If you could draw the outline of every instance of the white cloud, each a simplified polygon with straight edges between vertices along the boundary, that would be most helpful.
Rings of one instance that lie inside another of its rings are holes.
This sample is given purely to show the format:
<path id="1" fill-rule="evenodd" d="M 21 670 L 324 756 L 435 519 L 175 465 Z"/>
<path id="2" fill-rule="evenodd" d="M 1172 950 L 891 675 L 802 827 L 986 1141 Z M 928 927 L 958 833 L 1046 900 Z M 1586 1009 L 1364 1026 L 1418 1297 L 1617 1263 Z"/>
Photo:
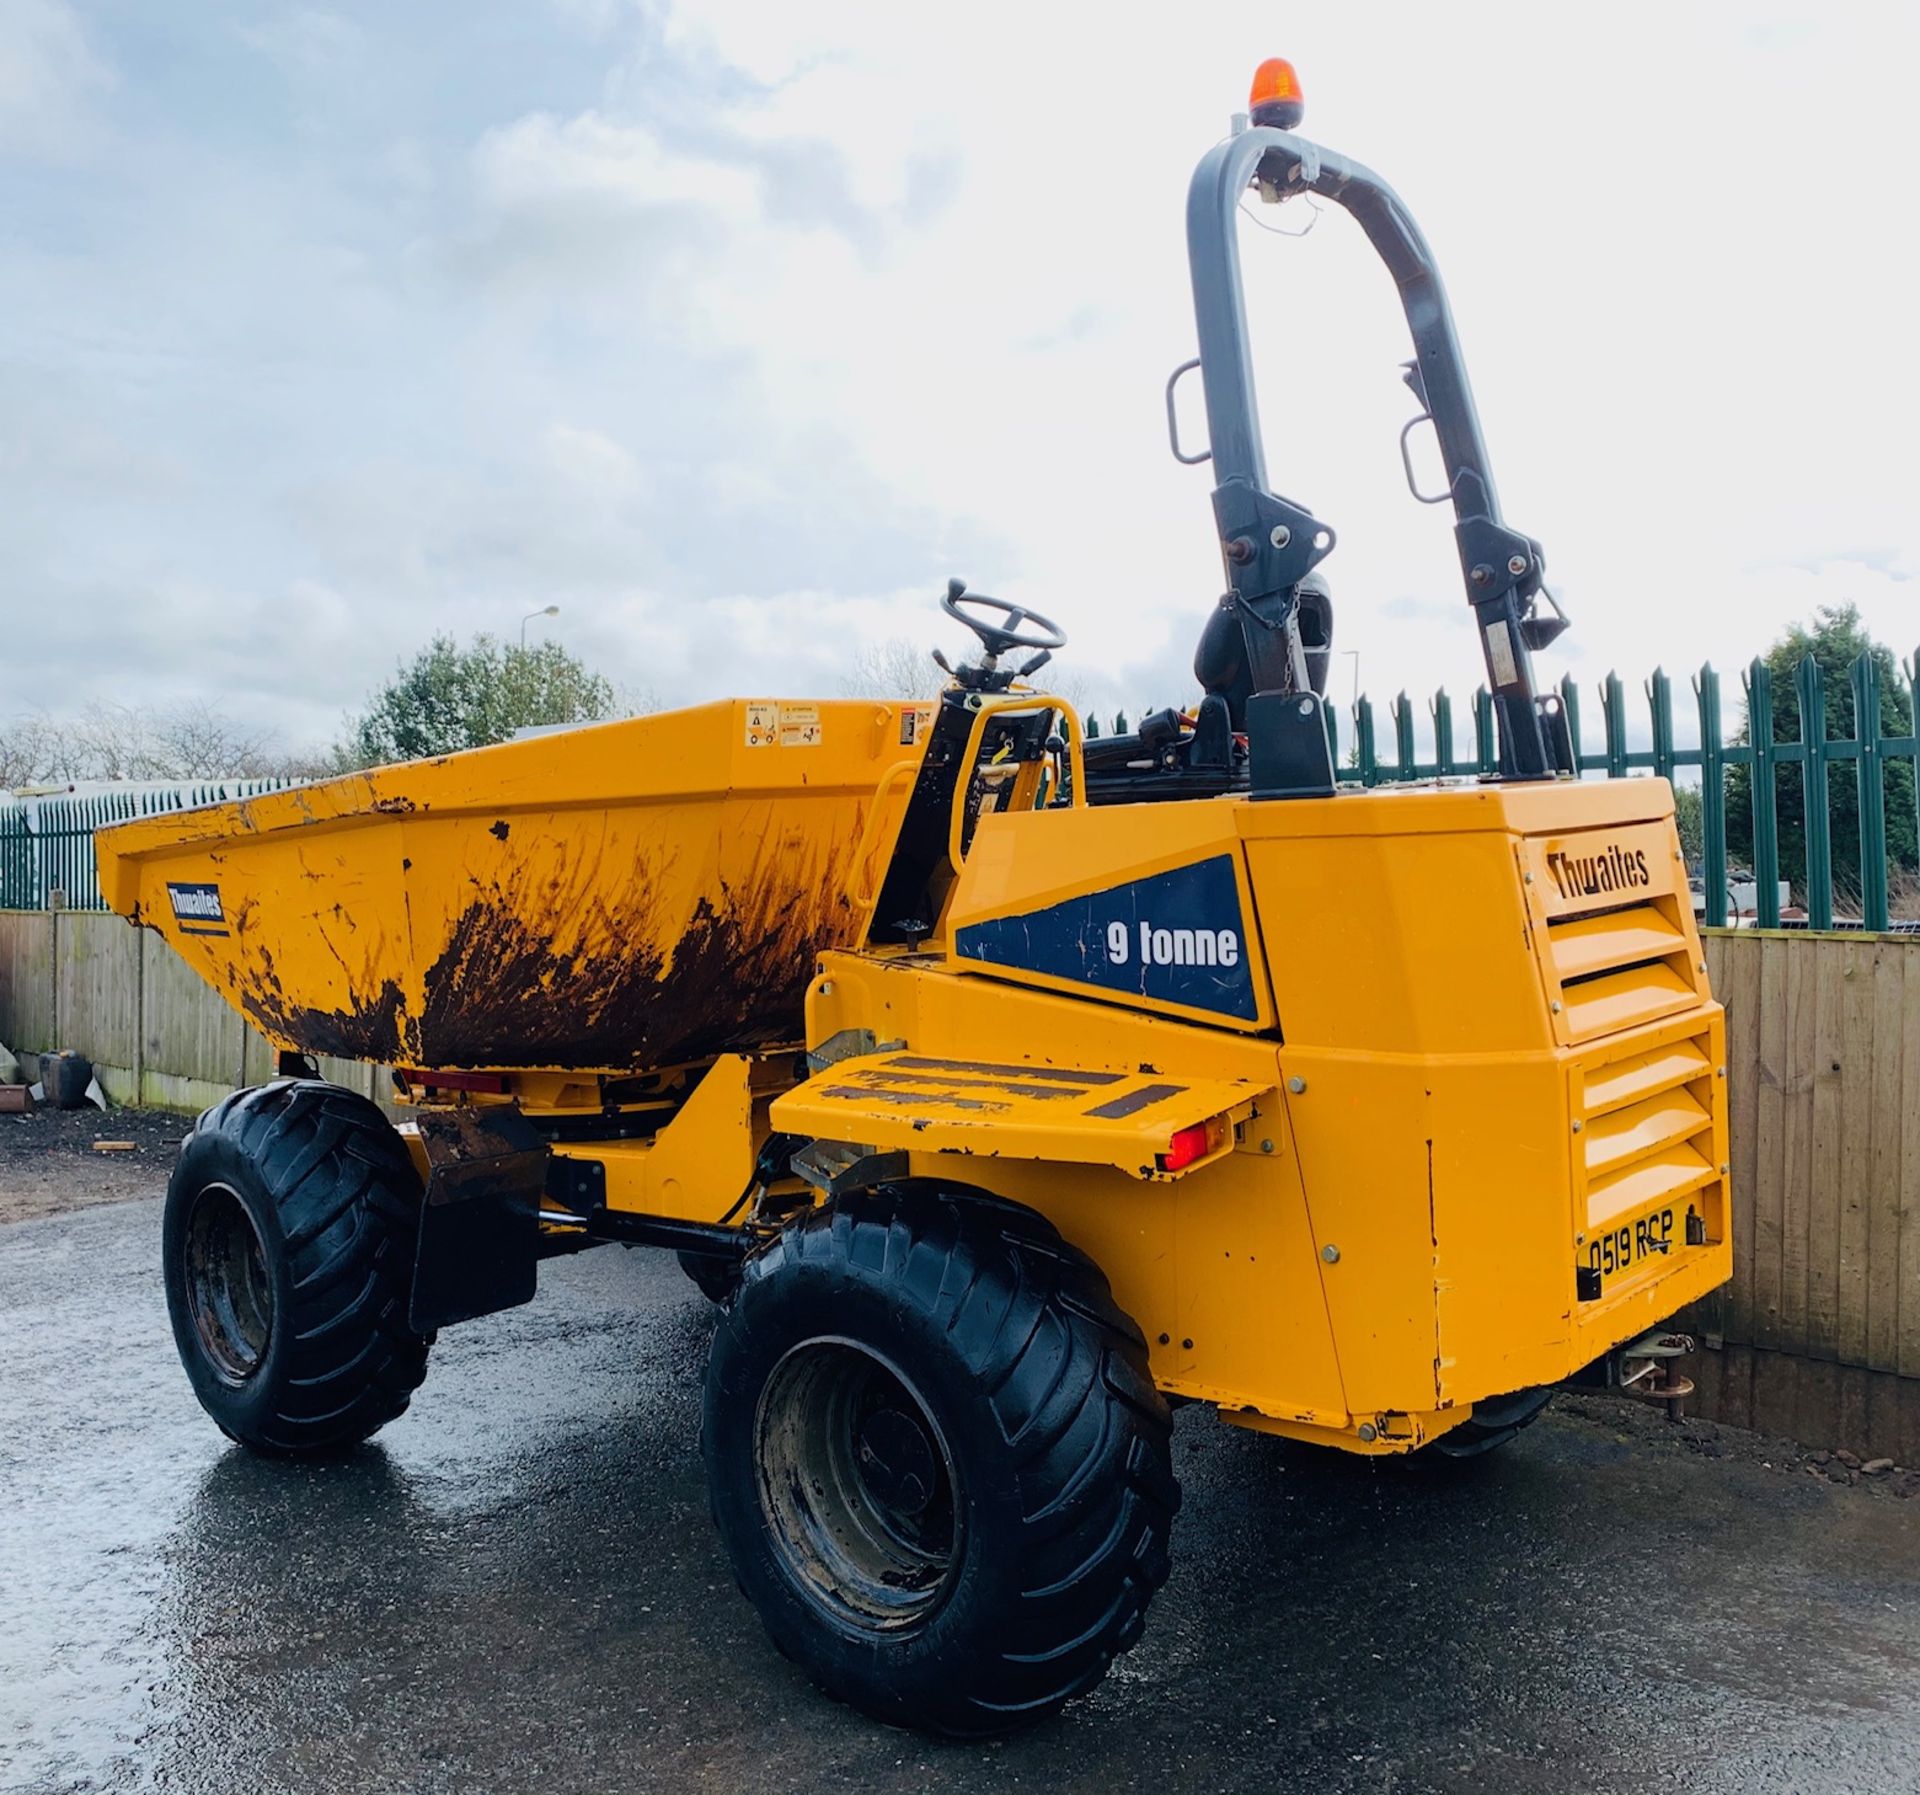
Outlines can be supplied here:
<path id="1" fill-rule="evenodd" d="M 293 7 L 242 27 L 238 35 L 244 44 L 269 58 L 289 74 L 321 78 L 336 73 L 361 52 L 366 36 L 359 26 L 337 12 L 317 7 Z"/>
<path id="2" fill-rule="evenodd" d="M 477 196 L 481 208 L 510 216 L 572 206 L 599 215 L 602 224 L 664 206 L 714 207 L 721 210 L 750 208 L 755 194 L 751 178 L 706 159 L 669 154 L 649 127 L 635 123 L 613 123 L 590 111 L 565 120 L 534 113 L 484 135 L 473 153 Z"/>
<path id="3" fill-rule="evenodd" d="M 0 152 L 62 163 L 79 160 L 97 148 L 98 123 L 93 107 L 113 86 L 112 74 L 92 49 L 74 8 L 63 0 L 7 0 L 0 12 Z"/>
<path id="4" fill-rule="evenodd" d="M 58 621 L 0 673 L 0 713 L 49 679 L 181 687 L 218 674 L 221 695 L 319 731 L 432 630 L 513 629 L 523 611 L 558 601 L 557 633 L 620 681 L 691 701 L 738 687 L 828 690 L 863 634 L 936 636 L 932 602 L 947 571 L 1057 614 L 1075 637 L 1061 663 L 1131 708 L 1171 698 L 1220 579 L 1205 473 L 1166 456 L 1160 384 L 1194 342 L 1181 232 L 1186 179 L 1264 53 L 1293 49 L 1309 84 L 1309 129 L 1382 170 L 1408 196 L 1446 271 L 1510 521 L 1541 536 L 1577 627 L 1548 672 L 1734 667 L 1815 604 L 1853 598 L 1885 640 L 1913 647 L 1920 382 L 1905 344 L 1914 259 L 1902 170 L 1915 19 L 1903 8 L 1624 9 L 1599 28 L 1541 8 L 1323 10 L 1272 44 L 1270 8 L 1223 3 L 1156 30 L 1086 32 L 1081 12 L 986 0 L 962 10 L 709 0 L 695 8 L 565 0 L 500 38 L 445 3 L 284 13 L 249 32 L 301 78 L 298 114 L 242 85 L 192 8 L 164 13 L 165 56 L 44 0 L 16 0 L 0 26 L 0 91 L 65 94 L 37 129 L 42 144 L 121 131 L 130 151 L 71 191 L 0 190 L 18 227 L 0 353 L 39 376 L 0 446 L 19 482 L 0 539 L 9 590 L 36 598 Z M 1404 496 L 1397 461 L 1405 335 L 1389 279 L 1333 210 L 1302 243 L 1246 232 L 1245 255 L 1273 483 L 1335 524 L 1339 637 L 1377 697 L 1480 677 L 1446 518 Z M 225 637 L 211 658 L 182 629 L 145 624 L 158 603 Z"/>
<path id="5" fill-rule="evenodd" d="M 603 506 L 620 504 L 645 495 L 646 479 L 631 453 L 601 431 L 556 422 L 545 431 L 542 446 L 549 464 L 587 500 Z"/>

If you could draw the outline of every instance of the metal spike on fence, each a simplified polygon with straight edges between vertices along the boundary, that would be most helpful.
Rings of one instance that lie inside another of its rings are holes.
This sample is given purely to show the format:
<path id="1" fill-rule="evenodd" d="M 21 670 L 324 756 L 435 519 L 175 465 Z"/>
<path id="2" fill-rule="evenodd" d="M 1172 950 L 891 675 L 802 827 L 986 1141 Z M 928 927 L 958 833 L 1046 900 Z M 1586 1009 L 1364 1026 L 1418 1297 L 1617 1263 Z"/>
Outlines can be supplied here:
<path id="1" fill-rule="evenodd" d="M 1704 663 L 1694 683 L 1699 706 L 1702 782 L 1702 869 L 1706 923 L 1713 928 L 1727 926 L 1729 905 L 1727 853 L 1724 740 L 1718 672 Z"/>
<path id="2" fill-rule="evenodd" d="M 1607 775 L 1611 778 L 1626 777 L 1628 770 L 1628 750 L 1625 708 L 1624 687 L 1617 673 L 1610 670 L 1601 686 Z"/>
<path id="3" fill-rule="evenodd" d="M 1885 931 L 1889 922 L 1889 873 L 1885 816 L 1884 756 L 1879 749 L 1882 741 L 1878 672 L 1871 654 L 1861 654 L 1850 669 L 1856 751 L 1862 916 L 1863 926 L 1870 931 Z"/>
<path id="4" fill-rule="evenodd" d="M 1413 714 L 1409 698 L 1404 688 L 1393 701 L 1391 709 L 1395 733 L 1397 759 L 1396 778 L 1402 782 L 1410 782 L 1419 776 Z"/>
<path id="5" fill-rule="evenodd" d="M 1754 871 L 1756 880 L 1756 920 L 1762 928 L 1779 928 L 1780 920 L 1776 769 L 1778 757 L 1775 741 L 1770 671 L 1763 659 L 1755 656 L 1746 675 L 1749 744 L 1753 771 L 1750 788 L 1753 810 Z"/>
<path id="6" fill-rule="evenodd" d="M 1457 771 L 1454 755 L 1453 721 L 1451 700 L 1444 687 L 1436 691 L 1430 707 L 1435 741 L 1435 777 L 1445 779 Z"/>
<path id="7" fill-rule="evenodd" d="M 1643 688 L 1648 702 L 1652 737 L 1652 767 L 1657 776 L 1670 779 L 1675 768 L 1675 753 L 1670 682 L 1663 669 L 1657 666 Z"/>
<path id="8" fill-rule="evenodd" d="M 1578 686 L 1569 672 L 1560 681 L 1559 690 L 1572 748 L 1576 778 L 1585 769 L 1588 763 L 1584 754 L 1581 726 L 1581 718 Z"/>
<path id="9" fill-rule="evenodd" d="M 1801 764 L 1808 926 L 1822 931 L 1832 928 L 1832 883 L 1824 685 L 1820 664 L 1809 654 L 1795 670 L 1795 695 L 1799 721 L 1798 758 Z"/>
<path id="10" fill-rule="evenodd" d="M 1356 746 L 1359 762 L 1361 783 L 1368 787 L 1376 786 L 1380 777 L 1375 744 L 1375 721 L 1372 700 L 1363 692 L 1354 706 Z"/>

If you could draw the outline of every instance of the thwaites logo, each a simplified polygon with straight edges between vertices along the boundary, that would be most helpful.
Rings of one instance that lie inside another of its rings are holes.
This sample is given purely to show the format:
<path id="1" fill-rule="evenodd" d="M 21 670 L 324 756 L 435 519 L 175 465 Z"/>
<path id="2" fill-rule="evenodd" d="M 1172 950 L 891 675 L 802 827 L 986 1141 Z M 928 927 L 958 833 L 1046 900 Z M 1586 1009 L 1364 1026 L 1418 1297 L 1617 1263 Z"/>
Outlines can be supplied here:
<path id="1" fill-rule="evenodd" d="M 182 933 L 226 935 L 228 931 L 218 886 L 214 884 L 169 882 L 167 890 L 174 915 Z"/>
<path id="2" fill-rule="evenodd" d="M 1653 881 L 1644 850 L 1607 844 L 1586 855 L 1555 849 L 1546 854 L 1547 866 L 1563 899 L 1578 899 L 1649 887 Z"/>

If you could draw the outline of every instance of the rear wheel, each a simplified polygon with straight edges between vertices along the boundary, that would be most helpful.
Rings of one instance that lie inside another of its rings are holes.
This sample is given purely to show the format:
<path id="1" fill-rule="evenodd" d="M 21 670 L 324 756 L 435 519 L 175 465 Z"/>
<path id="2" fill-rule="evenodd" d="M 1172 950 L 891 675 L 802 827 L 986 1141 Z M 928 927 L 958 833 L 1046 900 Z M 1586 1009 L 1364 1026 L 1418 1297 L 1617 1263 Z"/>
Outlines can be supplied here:
<path id="1" fill-rule="evenodd" d="M 177 1350 L 202 1405 L 229 1436 L 256 1450 L 293 1454 L 357 1443 L 403 1412 L 424 1374 L 429 1342 L 412 1333 L 405 1320 L 422 1195 L 406 1146 L 369 1100 L 318 1080 L 283 1080 L 235 1094 L 203 1115 L 185 1145 L 169 1185 L 163 1228 L 164 1277 Z"/>
<path id="2" fill-rule="evenodd" d="M 709 1365 L 703 1435 L 713 1513 L 741 1585 L 781 1649 L 833 1694 L 883 1720 L 962 1737 L 1006 1730 L 1041 1717 L 1100 1681 L 1114 1657 L 1139 1640 L 1149 1599 L 1167 1576 L 1169 1530 L 1179 1500 L 1170 1460 L 1170 1417 L 1148 1374 L 1145 1343 L 1095 1267 L 1036 1216 L 980 1197 L 909 1187 L 857 1195 L 799 1221 L 744 1265 L 740 1291 L 718 1326 Z"/>
<path id="3" fill-rule="evenodd" d="M 1476 1403 L 1468 1420 L 1429 1443 L 1421 1452 L 1455 1460 L 1477 1458 L 1506 1445 L 1542 1414 L 1553 1398 L 1554 1389 L 1536 1387 L 1492 1400 Z"/>

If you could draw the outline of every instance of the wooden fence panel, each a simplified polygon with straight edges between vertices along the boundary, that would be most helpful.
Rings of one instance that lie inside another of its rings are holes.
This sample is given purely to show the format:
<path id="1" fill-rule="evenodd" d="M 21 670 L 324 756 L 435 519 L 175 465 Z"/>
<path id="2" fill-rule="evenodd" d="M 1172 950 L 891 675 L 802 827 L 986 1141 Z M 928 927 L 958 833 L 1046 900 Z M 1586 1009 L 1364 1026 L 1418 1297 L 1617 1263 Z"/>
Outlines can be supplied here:
<path id="1" fill-rule="evenodd" d="M 1801 1350 L 1821 1359 L 1863 1365 L 1866 1336 L 1866 1226 L 1871 1197 L 1871 1083 L 1873 1011 L 1871 941 L 1821 941 L 1822 951 L 1814 955 L 1822 984 L 1839 987 L 1839 1014 L 1822 1016 L 1816 1063 L 1816 1103 L 1828 1100 L 1838 1113 L 1830 1165 L 1815 1167 L 1832 1184 L 1837 1200 L 1816 1218 L 1821 1257 L 1834 1298 L 1833 1327 L 1828 1333 L 1809 1337 Z"/>
<path id="2" fill-rule="evenodd" d="M 1711 1333 L 1735 1339 L 1753 1339 L 1755 1306 L 1754 1216 L 1758 1205 L 1754 1132 L 1757 1125 L 1759 1038 L 1759 956 L 1723 933 L 1703 936 L 1711 986 L 1727 1010 L 1726 1033 L 1731 1143 L 1734 1274 L 1729 1286 L 1713 1298 L 1703 1326 Z"/>
<path id="3" fill-rule="evenodd" d="M 191 1111 L 206 1107 L 234 1088 L 274 1076 L 275 1050 L 158 936 L 102 912 L 0 911 L 0 1042 L 28 1053 L 72 1045 L 94 1061 L 110 1099 Z M 320 1075 L 373 1098 L 391 1112 L 393 1092 L 385 1069 L 343 1059 L 321 1059 Z"/>
<path id="4" fill-rule="evenodd" d="M 1755 994 L 1762 1048 L 1753 1070 L 1759 1079 L 1753 1179 L 1753 1341 L 1756 1346 L 1786 1346 L 1786 1190 L 1798 1181 L 1789 1176 L 1788 1162 L 1797 1157 L 1801 1108 L 1792 1080 L 1797 1059 L 1792 1028 L 1799 1013 L 1799 966 L 1779 937 L 1760 937 L 1761 987 Z"/>
<path id="5" fill-rule="evenodd" d="M 1904 1051 L 1903 1008 L 1909 995 L 1905 966 L 1916 957 L 1912 949 L 1880 941 L 1860 950 L 1862 995 L 1858 1042 L 1848 1041 L 1849 1091 L 1858 1094 L 1859 1138 L 1849 1144 L 1859 1163 L 1863 1214 L 1849 1233 L 1848 1243 L 1857 1255 L 1861 1326 L 1858 1341 L 1846 1341 L 1840 1358 L 1878 1370 L 1897 1371 L 1901 1303 L 1920 1310 L 1920 1292 L 1902 1293 L 1898 1272 L 1904 1201 L 1917 1193 L 1902 1193 L 1901 1160 L 1904 1133 L 1918 1125 L 1901 1104 Z M 1871 1071 L 1864 1073 L 1857 1057 L 1859 1050 L 1871 1055 Z M 1905 1225 L 1920 1229 L 1920 1216 L 1913 1216 Z"/>
<path id="6" fill-rule="evenodd" d="M 112 914 L 68 912 L 57 914 L 56 1046 L 74 1046 L 87 1054 L 108 1097 L 117 1103 L 137 1101 L 138 1066 L 140 1058 L 141 932 Z"/>
<path id="7" fill-rule="evenodd" d="M 1895 1368 L 1905 1378 L 1920 1379 L 1920 952 L 1908 951 L 1897 956 L 1902 962 L 1901 1040 L 1902 1058 L 1897 1103 L 1903 1127 L 1898 1158 L 1898 1200 L 1896 1208 L 1899 1236 L 1894 1277 L 1898 1314 Z"/>
<path id="8" fill-rule="evenodd" d="M 1693 1323 L 1724 1348 L 1704 1355 L 1699 1374 L 1703 1413 L 1817 1442 L 1905 1453 L 1920 1431 L 1920 943 L 1901 938 L 1737 931 L 1706 936 L 1712 986 L 1726 1007 L 1736 1269 L 1731 1288 L 1699 1310 Z"/>
<path id="9" fill-rule="evenodd" d="M 1866 1014 L 1857 1003 L 1848 1002 L 1853 990 L 1839 956 L 1821 954 L 1806 969 L 1813 985 L 1810 1150 L 1807 1172 L 1804 1239 L 1806 1298 L 1802 1349 L 1830 1361 L 1840 1354 L 1845 1282 L 1842 1219 L 1854 1197 L 1858 1157 L 1850 1151 L 1845 1110 L 1848 1086 L 1840 1065 L 1826 1056 L 1826 1044 L 1844 1031 L 1850 1036 L 1856 1016 Z"/>
<path id="10" fill-rule="evenodd" d="M 188 1111 L 205 1107 L 244 1081 L 242 1058 L 245 1024 L 220 995 L 159 938 L 142 931 L 145 944 L 143 1098 L 147 1102 Z"/>
<path id="11" fill-rule="evenodd" d="M 56 1046 L 54 916 L 45 912 L 0 911 L 0 1039 L 11 1049 L 36 1052 Z"/>

